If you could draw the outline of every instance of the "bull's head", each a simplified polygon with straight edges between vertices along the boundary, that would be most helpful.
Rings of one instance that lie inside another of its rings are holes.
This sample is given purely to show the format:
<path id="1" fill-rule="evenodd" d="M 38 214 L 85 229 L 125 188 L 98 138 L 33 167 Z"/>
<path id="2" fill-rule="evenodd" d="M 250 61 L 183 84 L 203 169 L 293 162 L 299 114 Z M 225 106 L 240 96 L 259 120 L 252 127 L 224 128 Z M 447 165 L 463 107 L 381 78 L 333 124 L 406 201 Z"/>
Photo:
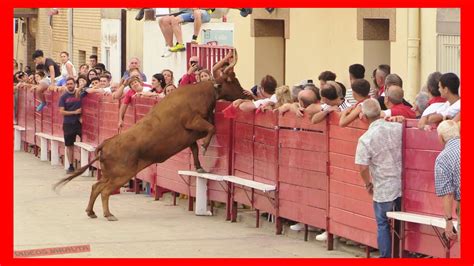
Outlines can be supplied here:
<path id="1" fill-rule="evenodd" d="M 251 99 L 251 97 L 245 94 L 244 95 L 244 90 L 240 84 L 239 80 L 237 79 L 234 71 L 232 70 L 237 62 L 237 53 L 234 49 L 233 59 L 232 63 L 225 68 L 222 73 L 219 77 L 215 77 L 215 87 L 218 95 L 218 99 L 221 99 L 229 101 L 233 101 L 239 99 Z"/>

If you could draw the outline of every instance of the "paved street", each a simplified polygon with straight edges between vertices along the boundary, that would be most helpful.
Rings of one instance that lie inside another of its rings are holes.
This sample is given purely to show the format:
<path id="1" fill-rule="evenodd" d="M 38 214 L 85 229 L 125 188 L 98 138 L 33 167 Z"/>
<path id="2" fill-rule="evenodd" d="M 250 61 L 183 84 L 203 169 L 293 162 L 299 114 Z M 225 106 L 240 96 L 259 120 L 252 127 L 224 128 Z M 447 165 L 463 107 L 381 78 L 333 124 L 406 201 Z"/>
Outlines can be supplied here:
<path id="1" fill-rule="evenodd" d="M 89 219 L 84 212 L 88 201 L 91 185 L 95 182 L 93 177 L 78 177 L 63 188 L 59 196 L 52 189 L 52 185 L 65 175 L 62 167 L 53 167 L 47 162 L 42 162 L 31 154 L 20 152 L 14 152 L 14 190 L 14 250 L 38 249 L 67 246 L 90 245 L 90 252 L 56 255 L 51 257 L 229 257 L 354 257 L 352 254 L 340 251 L 327 251 L 324 244 L 316 242 L 304 242 L 302 238 L 298 239 L 286 236 L 277 236 L 270 230 L 263 228 L 256 228 L 244 222 L 232 223 L 225 221 L 222 216 L 204 217 L 195 216 L 192 212 L 185 211 L 184 204 L 180 206 L 172 206 L 170 198 L 157 202 L 150 197 L 127 192 L 112 196 L 110 203 L 112 213 L 118 218 L 119 222 L 108 222 L 103 218 L 100 198 L 96 201 L 95 212 L 99 215 L 99 219 Z"/>

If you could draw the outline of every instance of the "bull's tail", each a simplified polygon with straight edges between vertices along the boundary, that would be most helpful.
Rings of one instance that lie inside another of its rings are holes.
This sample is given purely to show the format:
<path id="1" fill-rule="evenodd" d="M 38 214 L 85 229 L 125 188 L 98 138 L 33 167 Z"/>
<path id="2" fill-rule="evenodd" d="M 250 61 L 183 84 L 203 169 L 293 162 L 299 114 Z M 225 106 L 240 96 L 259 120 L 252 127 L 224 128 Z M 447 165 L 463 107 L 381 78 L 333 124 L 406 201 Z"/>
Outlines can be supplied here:
<path id="1" fill-rule="evenodd" d="M 53 186 L 53 190 L 56 191 L 61 188 L 69 182 L 75 178 L 80 175 L 84 172 L 95 162 L 100 159 L 100 153 L 102 149 L 103 145 L 103 143 L 97 147 L 96 150 L 97 156 L 90 162 L 86 165 L 77 170 L 69 176 L 65 178 L 62 179 Z"/>

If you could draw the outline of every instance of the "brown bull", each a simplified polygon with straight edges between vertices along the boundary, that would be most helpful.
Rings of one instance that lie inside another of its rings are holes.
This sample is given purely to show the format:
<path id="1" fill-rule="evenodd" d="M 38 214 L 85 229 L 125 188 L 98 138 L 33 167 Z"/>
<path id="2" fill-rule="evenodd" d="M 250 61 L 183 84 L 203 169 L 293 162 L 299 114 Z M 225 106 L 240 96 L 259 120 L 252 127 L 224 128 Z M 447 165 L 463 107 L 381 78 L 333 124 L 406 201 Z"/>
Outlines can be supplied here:
<path id="1" fill-rule="evenodd" d="M 218 77 L 215 84 L 209 81 L 191 85 L 183 86 L 173 92 L 152 108 L 149 113 L 131 128 L 120 134 L 106 140 L 97 147 L 96 152 L 97 156 L 87 165 L 78 170 L 70 176 L 55 184 L 54 189 L 67 183 L 85 171 L 93 163 L 99 159 L 103 177 L 96 183 L 92 187 L 90 198 L 86 211 L 88 216 L 92 218 L 97 218 L 93 210 L 94 203 L 99 194 L 101 194 L 104 216 L 110 221 L 117 220 L 109 210 L 109 197 L 111 193 L 125 184 L 140 171 L 152 164 L 164 162 L 172 156 L 189 147 L 193 154 L 195 169 L 200 172 L 204 172 L 199 162 L 197 140 L 204 138 L 202 147 L 206 150 L 215 131 L 214 125 L 209 122 L 213 117 L 213 112 L 217 100 L 222 99 L 230 101 L 241 98 L 247 98 L 233 72 L 232 68 L 236 61 L 236 57 L 234 62 L 224 70 L 222 75 Z"/>

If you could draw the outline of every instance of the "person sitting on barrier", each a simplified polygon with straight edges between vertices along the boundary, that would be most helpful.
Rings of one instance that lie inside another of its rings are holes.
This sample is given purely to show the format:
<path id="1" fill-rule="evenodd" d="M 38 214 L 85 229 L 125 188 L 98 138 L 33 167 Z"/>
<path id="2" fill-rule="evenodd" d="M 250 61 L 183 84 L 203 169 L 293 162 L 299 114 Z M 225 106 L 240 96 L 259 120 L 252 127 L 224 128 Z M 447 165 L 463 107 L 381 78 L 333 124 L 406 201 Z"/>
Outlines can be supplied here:
<path id="1" fill-rule="evenodd" d="M 327 81 L 323 86 L 320 91 L 321 97 L 321 103 L 317 107 L 317 112 L 312 116 L 311 121 L 313 123 L 318 123 L 324 120 L 328 114 L 334 111 L 340 112 L 345 110 L 351 106 L 344 98 L 343 95 L 342 88 L 339 84 L 334 81 Z"/>
<path id="2" fill-rule="evenodd" d="M 403 116 L 404 118 L 415 119 L 417 114 L 407 105 L 403 104 L 403 100 L 404 92 L 400 86 L 396 85 L 388 85 L 385 89 L 385 94 L 384 101 L 385 105 L 388 109 L 381 112 L 381 117 Z"/>
<path id="3" fill-rule="evenodd" d="M 59 77 L 56 83 L 56 85 L 61 86 L 65 85 L 65 82 L 68 77 L 71 77 L 76 78 L 77 76 L 77 72 L 74 66 L 70 60 L 69 59 L 69 53 L 68 53 L 64 51 L 60 53 L 61 63 L 60 70 L 61 72 Z"/>
<path id="4" fill-rule="evenodd" d="M 460 171 L 461 164 L 460 151 L 460 130 L 458 125 L 455 121 L 447 120 L 442 122 L 438 125 L 437 130 L 439 140 L 444 146 L 444 148 L 436 158 L 434 170 L 435 180 L 435 191 L 437 196 L 442 198 L 442 203 L 444 215 L 446 221 L 445 234 L 448 239 L 460 239 L 460 226 L 461 222 L 460 209 L 461 192 Z M 452 209 L 454 201 L 456 204 L 456 212 L 458 219 L 457 234 L 452 222 Z"/>
<path id="5" fill-rule="evenodd" d="M 198 44 L 197 39 L 200 32 L 202 23 L 206 23 L 210 21 L 211 18 L 210 15 L 215 9 L 205 9 L 193 8 L 188 12 L 186 12 L 177 16 L 168 16 L 160 18 L 159 22 L 160 28 L 165 39 L 166 44 L 170 52 L 178 52 L 185 51 L 185 47 L 182 36 L 181 24 L 188 22 L 194 22 L 194 30 L 191 42 Z M 173 47 L 173 35 L 176 37 L 177 43 Z M 165 52 L 162 56 L 164 57 L 169 56 L 169 54 Z"/>
<path id="6" fill-rule="evenodd" d="M 351 88 L 354 81 L 360 79 L 364 79 L 365 75 L 365 68 L 363 65 L 359 64 L 353 64 L 349 66 L 349 77 Z M 352 89 L 349 89 L 346 94 L 346 97 L 345 97 L 350 104 L 353 105 L 357 104 L 357 100 L 355 98 L 352 93 Z"/>
<path id="7" fill-rule="evenodd" d="M 390 230 L 390 223 L 386 213 L 390 211 L 399 211 L 401 207 L 401 195 L 402 151 L 402 124 L 389 122 L 380 118 L 381 109 L 380 105 L 376 99 L 366 99 L 362 104 L 362 108 L 363 120 L 368 121 L 369 126 L 366 132 L 359 138 L 356 150 L 355 159 L 355 164 L 359 166 L 360 175 L 365 185 L 367 192 L 373 196 L 373 205 L 377 227 L 377 242 L 381 258 L 390 258 L 392 249 L 392 240 Z"/>
<path id="8" fill-rule="evenodd" d="M 89 65 L 87 64 L 82 64 L 79 68 L 79 73 L 77 74 L 82 75 L 83 75 L 87 77 L 87 76 L 89 69 Z"/>
<path id="9" fill-rule="evenodd" d="M 83 91 L 78 98 L 75 94 L 76 90 L 75 82 L 74 78 L 70 77 L 66 81 L 66 92 L 60 97 L 58 105 L 60 114 L 64 116 L 63 122 L 64 140 L 64 144 L 66 148 L 66 155 L 68 160 L 70 164 L 66 172 L 69 174 L 74 172 L 73 162 L 74 148 L 74 143 L 78 135 L 82 139 L 82 126 L 80 120 L 81 110 L 81 102 L 83 97 L 87 95 L 87 91 Z"/>
<path id="10" fill-rule="evenodd" d="M 130 76 L 130 70 L 135 69 L 141 70 L 140 69 L 140 65 L 141 67 L 140 61 L 138 57 L 132 57 L 130 60 L 128 67 L 128 68 L 123 74 L 122 78 L 124 79 L 128 79 Z M 147 77 L 146 76 L 143 72 L 139 71 L 140 72 L 141 80 L 145 82 L 147 81 Z"/>
<path id="11" fill-rule="evenodd" d="M 322 71 L 318 77 L 318 79 L 320 83 L 320 88 L 322 88 L 327 82 L 328 81 L 335 81 L 336 79 L 336 74 L 330 71 Z"/>
<path id="12" fill-rule="evenodd" d="M 191 84 L 193 84 L 197 82 L 197 77 L 196 77 L 198 73 L 202 68 L 198 65 L 199 59 L 197 56 L 191 56 L 188 63 L 188 71 L 182 77 L 180 83 L 179 81 L 179 86 Z"/>
<path id="13" fill-rule="evenodd" d="M 126 111 L 128 107 L 132 100 L 132 97 L 137 93 L 139 93 L 143 91 L 143 87 L 142 87 L 140 78 L 137 76 L 131 76 L 127 81 L 123 81 L 120 87 L 123 88 L 126 84 L 130 88 L 125 94 L 122 100 L 122 103 L 119 110 L 119 121 L 118 126 L 119 130 L 122 128 Z"/>
<path id="14" fill-rule="evenodd" d="M 243 111 L 253 111 L 264 107 L 271 103 L 275 104 L 277 102 L 277 98 L 275 94 L 275 90 L 277 85 L 275 78 L 270 75 L 267 75 L 262 78 L 259 89 L 259 92 L 262 98 L 254 101 L 250 100 L 239 99 L 234 101 L 233 104 L 235 108 L 239 108 Z"/>
<path id="15" fill-rule="evenodd" d="M 418 123 L 418 128 L 424 129 L 427 124 L 428 120 L 428 116 L 436 112 L 446 102 L 446 98 L 441 97 L 441 94 L 439 88 L 439 81 L 442 74 L 439 72 L 432 72 L 428 77 L 426 87 L 430 97 L 429 105 L 426 109 L 422 114 L 420 119 Z"/>
<path id="16" fill-rule="evenodd" d="M 347 109 L 342 112 L 340 117 L 339 126 L 344 127 L 346 126 L 359 117 L 362 109 L 360 104 L 367 99 L 369 99 L 370 83 L 364 79 L 356 79 L 351 82 L 353 96 L 356 101 L 356 104 Z"/>
<path id="17" fill-rule="evenodd" d="M 447 100 L 447 101 L 438 107 L 434 113 L 428 115 L 427 121 L 427 125 L 433 125 L 445 120 L 454 118 L 460 111 L 461 105 L 460 107 L 461 102 L 460 100 L 459 91 L 460 81 L 457 75 L 453 73 L 446 73 L 441 76 L 439 82 L 439 89 L 441 96 Z M 429 129 L 426 126 L 425 129 Z"/>
<path id="18" fill-rule="evenodd" d="M 50 79 L 48 87 L 41 86 L 38 91 L 38 95 L 40 100 L 40 104 L 36 107 L 36 111 L 39 112 L 46 106 L 46 102 L 44 93 L 48 88 L 52 90 L 56 84 L 56 78 L 61 75 L 60 71 L 59 66 L 53 59 L 49 58 L 45 58 L 42 50 L 37 50 L 32 54 L 32 58 L 37 67 L 37 69 L 41 69 L 44 73 L 48 75 L 49 79 Z"/>

